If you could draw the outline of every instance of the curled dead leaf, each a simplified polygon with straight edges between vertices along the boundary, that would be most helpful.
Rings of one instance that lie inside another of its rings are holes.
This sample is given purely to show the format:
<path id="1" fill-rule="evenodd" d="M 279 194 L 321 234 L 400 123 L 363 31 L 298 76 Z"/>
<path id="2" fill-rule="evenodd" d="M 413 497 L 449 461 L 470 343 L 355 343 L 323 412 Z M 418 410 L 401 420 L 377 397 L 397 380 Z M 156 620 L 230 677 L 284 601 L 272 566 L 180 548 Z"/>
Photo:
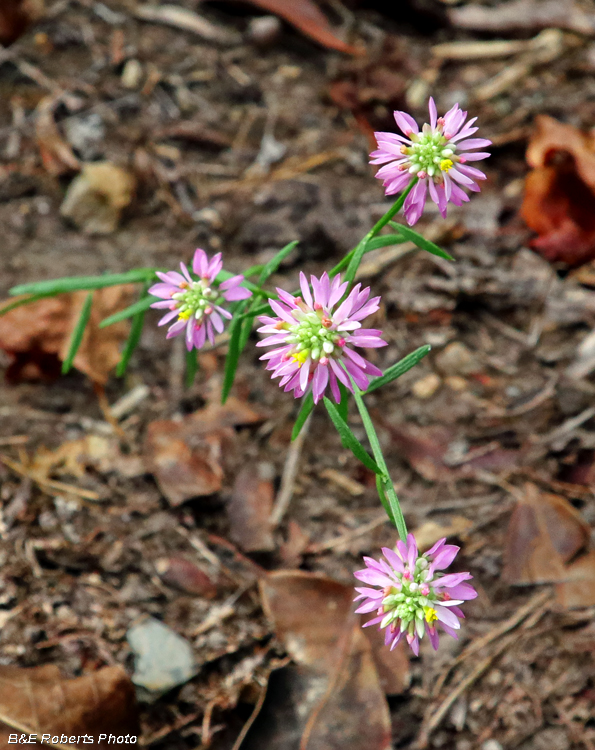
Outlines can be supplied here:
<path id="1" fill-rule="evenodd" d="M 0 317 L 0 347 L 14 359 L 7 371 L 7 379 L 14 381 L 56 377 L 59 373 L 58 361 L 63 361 L 68 351 L 71 334 L 80 316 L 87 295 L 84 291 L 60 295 L 18 307 Z M 74 362 L 75 367 L 99 384 L 105 384 L 111 371 L 120 359 L 120 346 L 127 339 L 129 324 L 125 320 L 100 330 L 99 324 L 103 319 L 127 306 L 133 301 L 134 285 L 123 285 L 94 291 L 90 318 Z"/>
<path id="2" fill-rule="evenodd" d="M 536 118 L 536 127 L 528 147 L 526 158 L 533 170 L 527 177 L 521 215 L 529 227 L 539 235 L 530 243 L 532 247 L 550 261 L 561 261 L 570 265 L 579 265 L 595 258 L 595 138 L 571 125 L 562 123 L 548 116 L 542 115 Z"/>
<path id="3" fill-rule="evenodd" d="M 563 497 L 547 493 L 541 493 L 536 485 L 526 483 L 522 499 L 514 509 L 509 524 L 504 559 L 503 577 L 508 583 L 516 585 L 526 585 L 550 582 L 562 582 L 568 579 L 567 563 L 589 544 L 590 528 L 577 510 Z"/>
<path id="4" fill-rule="evenodd" d="M 48 664 L 40 667 L 28 668 L 0 665 L 0 747 L 9 747 L 9 733 L 37 734 L 39 740 L 43 733 L 70 739 L 60 747 L 84 748 L 83 735 L 91 735 L 95 747 L 108 748 L 106 740 L 99 742 L 99 734 L 129 735 L 138 736 L 139 726 L 134 687 L 125 671 L 119 666 L 105 667 L 94 673 L 71 679 L 64 679 L 55 665 Z"/>
<path id="5" fill-rule="evenodd" d="M 36 109 L 35 128 L 36 139 L 44 167 L 52 176 L 59 176 L 69 172 L 80 170 L 80 163 L 67 142 L 62 136 L 54 119 L 54 111 L 57 101 L 55 97 L 47 96 L 41 99 Z"/>

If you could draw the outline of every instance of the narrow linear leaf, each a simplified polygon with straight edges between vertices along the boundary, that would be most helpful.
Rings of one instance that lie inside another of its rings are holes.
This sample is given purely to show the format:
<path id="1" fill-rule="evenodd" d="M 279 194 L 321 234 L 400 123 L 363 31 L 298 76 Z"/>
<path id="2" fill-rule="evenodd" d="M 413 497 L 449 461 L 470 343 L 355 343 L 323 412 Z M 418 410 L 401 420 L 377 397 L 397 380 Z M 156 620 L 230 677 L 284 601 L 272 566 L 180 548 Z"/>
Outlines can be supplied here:
<path id="1" fill-rule="evenodd" d="M 0 317 L 17 308 L 24 305 L 33 303 L 54 295 L 42 294 L 36 295 L 27 295 L 20 299 L 14 300 L 8 300 L 2 304 L 0 304 Z"/>
<path id="2" fill-rule="evenodd" d="M 128 307 L 106 318 L 99 324 L 99 328 L 104 328 L 113 324 L 134 316 L 147 310 L 153 302 L 157 301 L 157 298 L 150 296 L 142 297 L 142 298 Z"/>
<path id="3" fill-rule="evenodd" d="M 264 267 L 264 264 L 258 264 L 250 267 L 242 272 L 246 279 L 251 277 L 259 275 L 262 271 Z"/>
<path id="4" fill-rule="evenodd" d="M 431 349 L 431 345 L 424 345 L 408 355 L 401 360 L 390 367 L 385 371 L 383 375 L 376 378 L 372 381 L 365 393 L 368 394 L 389 383 L 398 378 L 414 366 L 429 353 Z"/>
<path id="5" fill-rule="evenodd" d="M 378 475 L 376 477 L 376 485 L 378 494 L 381 502 L 389 519 L 394 526 L 397 527 L 397 523 L 387 498 L 384 487 L 386 479 L 385 477 Z"/>
<path id="6" fill-rule="evenodd" d="M 454 261 L 456 259 L 453 257 L 433 242 L 425 238 L 420 234 L 409 227 L 391 221 L 390 224 L 395 230 L 402 234 L 405 239 L 414 243 L 417 247 L 430 253 L 448 260 Z"/>
<path id="7" fill-rule="evenodd" d="M 253 318 L 257 316 L 269 313 L 270 315 L 271 311 L 270 305 L 264 304 L 250 311 L 238 315 L 239 319 Z"/>
<path id="8" fill-rule="evenodd" d="M 126 371 L 131 357 L 134 351 L 139 344 L 144 324 L 145 314 L 145 309 L 133 316 L 130 333 L 123 351 L 122 357 L 116 368 L 116 373 L 117 377 L 122 377 Z M 148 288 L 148 284 L 146 284 L 142 294 L 145 294 Z"/>
<path id="9" fill-rule="evenodd" d="M 229 329 L 230 339 L 225 364 L 221 398 L 223 404 L 225 403 L 233 385 L 241 351 L 240 345 L 241 343 L 243 325 L 248 323 L 249 319 L 243 319 L 239 317 L 234 317 L 231 322 Z"/>
<path id="10" fill-rule="evenodd" d="M 291 242 L 279 251 L 278 251 L 274 257 L 265 264 L 259 277 L 258 282 L 260 286 L 265 283 L 271 275 L 277 271 L 282 262 L 291 252 L 297 245 L 299 241 L 296 240 Z"/>
<path id="11" fill-rule="evenodd" d="M 373 238 L 368 241 L 364 255 L 374 250 L 393 245 L 402 244 L 408 241 L 400 234 L 386 234 Z"/>
<path id="12" fill-rule="evenodd" d="M 186 367 L 185 378 L 185 388 L 187 389 L 191 388 L 194 383 L 196 375 L 199 369 L 198 354 L 197 350 L 193 347 L 190 351 L 186 350 L 185 355 L 185 363 Z"/>
<path id="13" fill-rule="evenodd" d="M 257 285 L 251 282 L 244 278 L 240 285 L 250 290 L 255 295 L 267 297 L 270 294 L 267 291 L 263 290 Z M 215 281 L 220 284 L 226 280 L 235 276 L 239 275 L 223 270 L 216 276 Z"/>
<path id="14" fill-rule="evenodd" d="M 89 322 L 93 298 L 92 291 L 87 294 L 82 310 L 76 325 L 71 335 L 67 354 L 62 366 L 62 374 L 68 373 L 72 366 L 73 361 L 81 344 L 85 328 Z"/>
<path id="15" fill-rule="evenodd" d="M 303 426 L 314 407 L 313 392 L 309 392 L 304 398 L 293 428 L 291 437 L 292 441 L 297 438 Z"/>
<path id="16" fill-rule="evenodd" d="M 351 393 L 345 385 L 339 381 L 338 383 L 341 396 L 341 400 L 337 407 L 339 413 L 344 422 L 347 422 L 348 414 L 348 404 Z"/>
<path id="17" fill-rule="evenodd" d="M 353 433 L 347 424 L 341 417 L 337 408 L 327 397 L 324 397 L 324 403 L 331 419 L 339 434 L 343 447 L 351 451 L 357 459 L 369 469 L 377 474 L 383 474 L 383 472 L 377 464 L 368 453 Z"/>
<path id="18" fill-rule="evenodd" d="M 8 291 L 11 296 L 23 294 L 40 294 L 49 296 L 74 291 L 99 289 L 105 287 L 137 282 L 147 282 L 153 279 L 155 275 L 155 269 L 136 269 L 126 273 L 95 276 L 68 277 L 57 279 L 18 285 Z"/>
<path id="19" fill-rule="evenodd" d="M 369 239 L 366 236 L 357 246 L 347 268 L 343 281 L 353 283 L 356 274 L 366 250 Z"/>

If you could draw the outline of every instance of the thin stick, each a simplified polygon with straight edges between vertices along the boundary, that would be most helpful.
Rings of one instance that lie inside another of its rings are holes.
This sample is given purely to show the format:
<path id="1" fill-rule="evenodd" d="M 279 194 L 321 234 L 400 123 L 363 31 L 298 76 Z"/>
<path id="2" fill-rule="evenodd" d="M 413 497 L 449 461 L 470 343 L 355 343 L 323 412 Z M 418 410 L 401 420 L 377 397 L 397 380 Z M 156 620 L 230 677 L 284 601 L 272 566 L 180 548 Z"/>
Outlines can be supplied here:
<path id="1" fill-rule="evenodd" d="M 281 485 L 270 518 L 270 523 L 273 528 L 279 524 L 286 512 L 293 495 L 302 448 L 310 426 L 312 414 L 306 420 L 299 434 L 289 447 L 281 481 Z"/>

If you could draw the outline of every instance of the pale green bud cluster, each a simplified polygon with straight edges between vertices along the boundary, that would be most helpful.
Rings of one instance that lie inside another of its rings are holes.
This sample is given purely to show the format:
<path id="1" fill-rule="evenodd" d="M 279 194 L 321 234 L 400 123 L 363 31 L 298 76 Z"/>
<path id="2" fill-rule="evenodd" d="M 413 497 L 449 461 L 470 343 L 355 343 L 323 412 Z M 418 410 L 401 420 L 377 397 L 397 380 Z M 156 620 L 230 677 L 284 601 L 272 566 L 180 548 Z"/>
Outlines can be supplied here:
<path id="1" fill-rule="evenodd" d="M 286 339 L 288 343 L 293 343 L 295 347 L 293 358 L 302 363 L 309 357 L 313 360 L 318 360 L 325 357 L 338 356 L 345 342 L 340 332 L 329 330 L 333 322 L 320 311 L 314 311 L 304 314 L 301 321 L 288 327 L 290 332 Z"/>
<path id="2" fill-rule="evenodd" d="M 218 291 L 211 288 L 206 280 L 202 279 L 190 283 L 186 282 L 186 288 L 182 291 L 173 294 L 172 297 L 177 303 L 177 307 L 179 318 L 188 319 L 193 316 L 197 320 L 201 320 L 205 314 L 207 315 L 211 313 L 215 304 L 220 304 L 223 300 Z"/>

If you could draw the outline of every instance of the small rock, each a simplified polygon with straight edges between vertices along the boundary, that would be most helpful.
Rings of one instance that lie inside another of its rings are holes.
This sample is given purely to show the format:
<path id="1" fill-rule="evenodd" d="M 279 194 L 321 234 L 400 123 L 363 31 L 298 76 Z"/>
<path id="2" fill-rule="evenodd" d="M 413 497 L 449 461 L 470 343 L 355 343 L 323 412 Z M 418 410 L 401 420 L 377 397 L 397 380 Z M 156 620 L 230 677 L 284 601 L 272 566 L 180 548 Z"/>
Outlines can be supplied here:
<path id="1" fill-rule="evenodd" d="M 178 685 L 184 684 L 198 672 L 191 644 L 159 620 L 149 617 L 130 628 L 127 633 L 127 640 L 135 655 L 135 670 L 131 680 L 137 685 L 149 691 L 155 697 L 164 693 Z"/>
<path id="2" fill-rule="evenodd" d="M 281 21 L 276 16 L 268 15 L 254 18 L 250 22 L 248 28 L 248 37 L 251 42 L 259 47 L 268 47 L 277 42 L 280 36 L 282 27 Z"/>
<path id="3" fill-rule="evenodd" d="M 445 378 L 445 384 L 452 390 L 456 392 L 461 392 L 467 390 L 468 384 L 464 377 L 457 376 L 452 376 Z"/>
<path id="4" fill-rule="evenodd" d="M 503 750 L 503 746 L 495 739 L 490 739 L 482 743 L 481 750 Z"/>
<path id="5" fill-rule="evenodd" d="M 105 136 L 105 128 L 102 119 L 98 113 L 91 112 L 85 115 L 73 116 L 64 121 L 64 126 L 67 139 L 71 146 L 77 151 L 80 158 L 86 161 L 92 161 L 101 155 L 100 144 L 103 140 Z"/>
<path id="6" fill-rule="evenodd" d="M 70 184 L 60 210 L 61 215 L 69 220 L 87 234 L 109 234 L 116 230 L 122 210 L 132 201 L 136 186 L 136 178 L 124 169 L 109 162 L 98 162 L 84 165 L 81 173 Z"/>
<path id="7" fill-rule="evenodd" d="M 463 343 L 455 341 L 447 345 L 436 357 L 436 364 L 443 374 L 447 376 L 462 376 L 469 375 L 482 369 L 476 357 Z"/>
<path id="8" fill-rule="evenodd" d="M 430 398 L 436 393 L 442 382 L 440 377 L 435 373 L 431 373 L 416 381 L 412 386 L 412 392 L 417 398 L 424 399 Z"/>
<path id="9" fill-rule="evenodd" d="M 140 83 L 143 73 L 142 64 L 136 59 L 131 59 L 126 62 L 121 75 L 121 83 L 123 87 L 132 90 L 137 89 Z"/>

